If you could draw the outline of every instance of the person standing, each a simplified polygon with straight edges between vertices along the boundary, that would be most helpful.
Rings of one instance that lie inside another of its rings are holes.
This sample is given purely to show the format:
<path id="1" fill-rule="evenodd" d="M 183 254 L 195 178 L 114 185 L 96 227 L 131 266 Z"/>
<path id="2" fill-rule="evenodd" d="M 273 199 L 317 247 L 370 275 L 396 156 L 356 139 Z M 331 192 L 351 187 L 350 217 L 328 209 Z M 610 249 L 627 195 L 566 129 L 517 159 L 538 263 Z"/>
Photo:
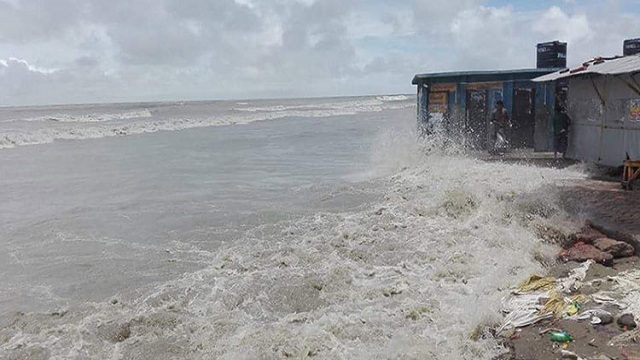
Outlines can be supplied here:
<path id="1" fill-rule="evenodd" d="M 561 152 L 563 160 L 566 156 L 566 152 L 568 145 L 568 139 L 570 123 L 571 123 L 569 116 L 567 115 L 565 107 L 560 105 L 556 105 L 553 118 L 555 147 L 554 148 L 554 158 L 557 158 L 557 154 Z"/>
<path id="2" fill-rule="evenodd" d="M 504 102 L 500 100 L 496 102 L 496 106 L 491 116 L 491 122 L 493 126 L 493 134 L 492 139 L 494 142 L 494 150 L 498 150 L 505 147 L 507 143 L 506 138 L 506 129 L 511 127 L 511 120 L 509 116 L 508 112 L 504 107 Z M 502 141 L 499 142 L 500 138 L 500 136 Z"/>

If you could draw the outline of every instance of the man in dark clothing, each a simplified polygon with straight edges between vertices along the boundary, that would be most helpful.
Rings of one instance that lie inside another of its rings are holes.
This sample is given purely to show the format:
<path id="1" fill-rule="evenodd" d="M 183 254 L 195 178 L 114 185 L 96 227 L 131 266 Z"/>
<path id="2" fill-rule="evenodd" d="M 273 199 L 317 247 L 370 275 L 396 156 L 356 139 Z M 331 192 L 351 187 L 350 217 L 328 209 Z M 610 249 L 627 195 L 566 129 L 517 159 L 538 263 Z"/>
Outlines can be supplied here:
<path id="1" fill-rule="evenodd" d="M 558 105 L 557 107 L 556 105 L 553 119 L 555 147 L 554 152 L 554 158 L 557 158 L 557 153 L 561 153 L 564 160 L 566 152 L 568 145 L 568 135 L 570 124 L 570 119 L 566 112 L 566 109 L 562 106 Z"/>
<path id="2" fill-rule="evenodd" d="M 506 138 L 506 129 L 511 127 L 511 120 L 507 111 L 504 107 L 504 103 L 501 101 L 496 101 L 496 107 L 493 112 L 491 118 L 491 122 L 493 126 L 493 135 L 492 139 L 494 142 L 494 150 L 497 150 L 502 147 L 506 147 L 507 143 Z M 500 144 L 498 143 L 499 137 L 499 134 L 503 141 Z"/>

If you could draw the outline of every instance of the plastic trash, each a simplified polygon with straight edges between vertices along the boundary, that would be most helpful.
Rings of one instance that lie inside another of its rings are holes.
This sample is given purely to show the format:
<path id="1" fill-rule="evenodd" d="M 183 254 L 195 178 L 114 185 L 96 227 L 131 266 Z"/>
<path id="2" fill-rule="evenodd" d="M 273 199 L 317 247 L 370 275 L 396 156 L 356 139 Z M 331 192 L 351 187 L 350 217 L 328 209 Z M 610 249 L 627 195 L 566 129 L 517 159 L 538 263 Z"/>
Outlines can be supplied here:
<path id="1" fill-rule="evenodd" d="M 586 273 L 590 267 L 595 262 L 592 260 L 588 260 L 578 267 L 571 270 L 568 277 L 560 280 L 559 283 L 559 290 L 565 293 L 569 294 L 574 293 L 582 287 L 582 282 L 586 278 Z"/>
<path id="2" fill-rule="evenodd" d="M 575 315 L 581 310 L 581 306 L 580 303 L 576 302 L 573 302 L 569 307 L 568 311 L 567 309 L 567 313 L 569 316 L 573 316 Z"/>
<path id="3" fill-rule="evenodd" d="M 572 270 L 567 278 L 557 279 L 535 275 L 531 276 L 511 292 L 503 301 L 502 311 L 507 314 L 497 331 L 498 335 L 509 329 L 522 327 L 536 323 L 540 321 L 555 318 L 561 318 L 566 315 L 567 308 L 573 303 L 586 304 L 589 300 L 584 294 L 565 299 L 564 293 L 570 293 L 579 287 L 584 278 L 589 267 L 594 261 L 587 261 L 577 268 Z"/>
<path id="4" fill-rule="evenodd" d="M 575 340 L 568 334 L 569 333 L 565 331 L 563 332 L 552 332 L 551 335 L 551 341 L 561 343 L 565 343 L 572 342 Z"/>
<path id="5" fill-rule="evenodd" d="M 551 294 L 543 309 L 543 313 L 552 313 L 556 319 L 564 318 L 566 314 L 569 317 L 573 317 L 581 311 L 582 305 L 588 302 L 589 300 L 585 295 L 577 295 L 570 298 L 563 296 L 559 291 Z"/>
<path id="6" fill-rule="evenodd" d="M 587 310 L 579 314 L 570 317 L 570 319 L 581 320 L 585 320 L 590 319 L 590 324 L 595 325 L 601 324 L 605 325 L 613 322 L 613 315 L 609 312 L 602 309 L 590 309 L 592 310 Z"/>
<path id="7" fill-rule="evenodd" d="M 516 294 L 522 294 L 529 293 L 535 291 L 549 291 L 554 289 L 556 284 L 556 279 L 552 277 L 544 277 L 537 275 L 532 275 L 526 280 L 520 284 L 518 286 L 514 292 Z"/>

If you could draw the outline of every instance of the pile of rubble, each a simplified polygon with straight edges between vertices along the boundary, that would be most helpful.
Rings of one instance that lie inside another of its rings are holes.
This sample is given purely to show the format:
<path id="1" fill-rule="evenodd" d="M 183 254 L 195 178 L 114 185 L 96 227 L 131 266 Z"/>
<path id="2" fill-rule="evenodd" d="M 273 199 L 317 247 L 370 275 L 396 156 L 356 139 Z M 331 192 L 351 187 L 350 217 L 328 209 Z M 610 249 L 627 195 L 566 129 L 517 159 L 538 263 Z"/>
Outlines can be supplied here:
<path id="1" fill-rule="evenodd" d="M 564 249 L 560 252 L 559 257 L 564 262 L 572 261 L 579 262 L 584 262 L 588 260 L 592 260 L 597 263 L 607 266 L 611 266 L 614 259 L 631 257 L 635 255 L 635 250 L 633 246 L 627 243 L 610 238 L 590 226 L 587 226 L 577 233 L 570 236 L 564 245 Z"/>

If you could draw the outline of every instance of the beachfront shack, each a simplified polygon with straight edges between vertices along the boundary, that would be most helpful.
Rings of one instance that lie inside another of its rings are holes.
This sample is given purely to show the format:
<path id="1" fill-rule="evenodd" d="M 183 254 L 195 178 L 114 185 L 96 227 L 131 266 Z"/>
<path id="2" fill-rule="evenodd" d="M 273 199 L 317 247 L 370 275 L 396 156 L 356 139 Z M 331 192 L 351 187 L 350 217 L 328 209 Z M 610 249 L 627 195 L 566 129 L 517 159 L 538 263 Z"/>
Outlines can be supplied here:
<path id="1" fill-rule="evenodd" d="M 448 136 L 457 139 L 473 149 L 487 149 L 491 139 L 491 131 L 490 116 L 496 102 L 501 99 L 512 118 L 513 126 L 508 135 L 514 148 L 532 148 L 538 151 L 549 151 L 553 149 L 553 133 L 551 120 L 553 107 L 555 103 L 556 95 L 561 93 L 561 88 L 557 87 L 555 82 L 533 82 L 532 79 L 555 72 L 559 68 L 538 68 L 533 69 L 498 71 L 474 71 L 419 74 L 414 77 L 412 83 L 417 86 L 418 107 L 417 105 L 419 127 L 426 133 L 442 131 Z"/>
<path id="2" fill-rule="evenodd" d="M 573 159 L 610 166 L 620 166 L 627 156 L 636 160 L 640 159 L 640 54 L 622 57 L 606 58 L 599 58 L 586 62 L 579 67 L 556 72 L 536 78 L 534 82 L 538 84 L 551 84 L 560 81 L 566 83 L 567 89 L 566 107 L 572 122 L 570 130 L 569 145 L 567 156 Z"/>

